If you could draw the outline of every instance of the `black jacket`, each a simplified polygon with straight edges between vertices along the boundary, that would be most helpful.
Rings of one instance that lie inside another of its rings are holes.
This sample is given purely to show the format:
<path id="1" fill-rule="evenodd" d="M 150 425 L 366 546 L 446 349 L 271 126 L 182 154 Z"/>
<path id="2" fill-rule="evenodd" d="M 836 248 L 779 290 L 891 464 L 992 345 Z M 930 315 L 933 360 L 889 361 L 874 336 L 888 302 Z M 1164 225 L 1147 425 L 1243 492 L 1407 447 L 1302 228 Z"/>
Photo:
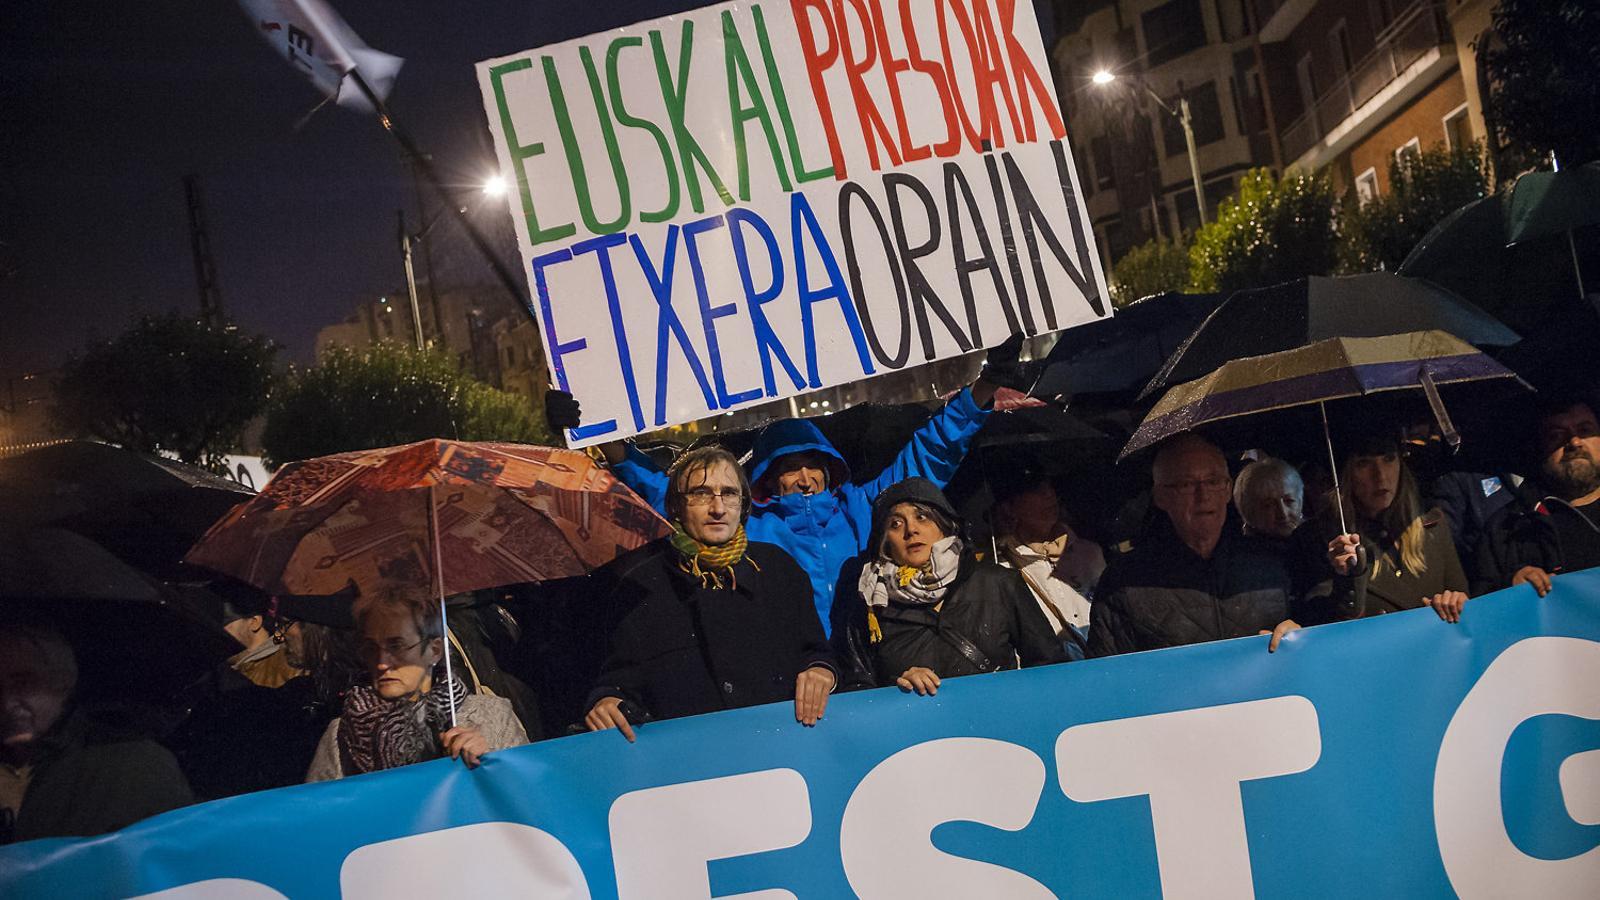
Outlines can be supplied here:
<path id="1" fill-rule="evenodd" d="M 1319 624 L 1333 617 L 1321 604 L 1302 601 L 1304 579 L 1287 542 L 1236 534 L 1230 522 L 1209 560 L 1203 560 L 1179 539 L 1169 525 L 1158 526 L 1152 535 L 1128 553 L 1112 560 L 1102 577 L 1092 607 L 1088 643 L 1088 656 L 1106 656 L 1253 635 L 1292 617 L 1302 625 Z"/>
<path id="2" fill-rule="evenodd" d="M 1564 502 L 1554 497 L 1540 497 L 1534 484 L 1526 483 L 1516 493 L 1512 503 L 1499 511 L 1487 522 L 1476 556 L 1476 568 L 1472 581 L 1472 594 L 1477 595 L 1509 587 L 1516 572 L 1526 566 L 1536 566 L 1551 574 L 1566 571 L 1567 566 L 1556 524 L 1548 513 L 1540 508 L 1544 505 Z"/>
<path id="3" fill-rule="evenodd" d="M 843 615 L 835 618 L 835 646 L 847 671 L 846 684 L 852 688 L 890 685 L 912 666 L 927 667 L 943 678 L 1022 667 L 1067 662 L 1068 656 L 1019 573 L 977 560 L 968 553 L 938 610 L 892 603 L 875 614 L 883 637 L 874 645 L 869 634 L 866 605 L 856 586 L 861 561 L 848 568 L 850 591 L 841 590 L 834 608 L 845 602 Z M 951 639 L 952 632 L 965 638 L 989 664 L 985 670 L 958 648 L 960 642 Z"/>
<path id="4" fill-rule="evenodd" d="M 14 823 L 0 823 L 0 843 L 18 842 L 50 837 L 94 836 L 119 829 L 148 817 L 192 803 L 191 791 L 173 755 L 154 741 L 136 737 L 99 725 L 78 714 L 70 714 L 45 738 L 33 764 L 33 773 Z"/>
<path id="5" fill-rule="evenodd" d="M 604 582 L 595 598 L 616 614 L 618 622 L 610 632 L 609 651 L 587 704 L 612 695 L 630 702 L 656 720 L 794 699 L 797 674 L 817 664 L 839 673 L 814 606 L 809 577 L 789 555 L 775 545 L 751 541 L 743 560 L 734 567 L 737 589 L 706 588 L 679 568 L 677 554 L 665 537 L 636 549 L 595 574 Z"/>

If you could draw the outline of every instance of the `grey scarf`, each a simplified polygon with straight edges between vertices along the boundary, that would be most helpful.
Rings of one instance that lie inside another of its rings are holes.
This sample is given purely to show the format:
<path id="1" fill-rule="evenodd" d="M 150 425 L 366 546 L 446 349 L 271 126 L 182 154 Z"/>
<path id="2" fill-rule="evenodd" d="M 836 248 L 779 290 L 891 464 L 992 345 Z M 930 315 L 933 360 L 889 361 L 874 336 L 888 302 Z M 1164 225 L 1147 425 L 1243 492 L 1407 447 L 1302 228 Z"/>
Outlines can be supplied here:
<path id="1" fill-rule="evenodd" d="M 920 569 L 899 566 L 891 560 L 881 558 L 865 566 L 857 586 L 869 609 L 886 607 L 890 601 L 910 606 L 930 606 L 940 602 L 958 574 L 964 546 L 959 536 L 951 535 L 933 543 L 929 562 Z"/>

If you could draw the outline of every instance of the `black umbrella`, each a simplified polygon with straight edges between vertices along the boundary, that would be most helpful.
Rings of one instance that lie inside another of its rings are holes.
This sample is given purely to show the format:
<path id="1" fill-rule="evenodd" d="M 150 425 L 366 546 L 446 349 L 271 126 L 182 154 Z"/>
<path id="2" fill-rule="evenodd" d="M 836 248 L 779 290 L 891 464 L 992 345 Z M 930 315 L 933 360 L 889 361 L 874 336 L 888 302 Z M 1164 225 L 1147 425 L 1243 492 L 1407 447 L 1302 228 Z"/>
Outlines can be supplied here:
<path id="1" fill-rule="evenodd" d="M 236 483 L 193 466 L 89 441 L 71 441 L 35 450 L 0 462 L 0 522 L 35 525 L 59 525 L 90 537 L 124 561 L 145 571 L 164 576 L 172 574 L 185 552 L 214 522 L 236 505 L 254 494 Z"/>
<path id="2" fill-rule="evenodd" d="M 1169 386 L 1202 378 L 1231 360 L 1287 351 L 1331 338 L 1364 338 L 1433 330 L 1442 331 L 1476 346 L 1509 346 L 1520 339 L 1514 331 L 1461 297 L 1427 281 L 1383 273 L 1336 277 L 1313 276 L 1264 288 L 1237 292 L 1222 303 L 1175 353 L 1145 387 L 1141 398 Z"/>
<path id="3" fill-rule="evenodd" d="M 76 650 L 80 671 L 80 696 L 89 701 L 129 701 L 164 704 L 209 673 L 241 647 L 211 617 L 179 593 L 132 568 L 92 540 L 72 531 L 51 527 L 27 527 L 0 533 L 0 616 L 10 621 L 43 622 L 62 632 Z"/>
<path id="4" fill-rule="evenodd" d="M 1128 392 L 1140 389 L 1226 296 L 1222 294 L 1188 294 L 1169 292 L 1145 297 L 1116 311 L 1115 315 L 1063 332 L 1044 360 L 1044 369 L 1030 394 L 1044 398 Z"/>

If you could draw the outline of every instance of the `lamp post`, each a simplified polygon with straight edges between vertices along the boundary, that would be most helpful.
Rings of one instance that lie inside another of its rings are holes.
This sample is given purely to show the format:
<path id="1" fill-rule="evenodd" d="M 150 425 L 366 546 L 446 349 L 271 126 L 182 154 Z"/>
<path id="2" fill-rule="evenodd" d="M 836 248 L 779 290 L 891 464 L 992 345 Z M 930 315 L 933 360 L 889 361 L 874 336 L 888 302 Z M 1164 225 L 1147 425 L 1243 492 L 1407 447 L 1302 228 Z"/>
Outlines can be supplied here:
<path id="1" fill-rule="evenodd" d="M 414 234 L 407 228 L 404 211 L 398 213 L 400 246 L 409 299 L 416 345 L 419 350 L 425 349 L 426 345 L 420 314 L 419 301 L 413 265 L 413 248 L 415 244 L 423 242 L 429 233 L 440 220 L 439 213 L 423 224 L 422 228 Z M 504 197 L 507 189 L 503 177 L 495 175 L 486 179 L 481 188 L 482 194 L 492 198 Z M 457 213 L 464 217 L 468 210 L 466 206 L 458 206 Z M 434 301 L 436 324 L 438 320 L 438 302 L 435 296 Z M 430 281 L 430 295 L 433 286 Z"/>
<path id="2" fill-rule="evenodd" d="M 1138 79 L 1138 83 L 1162 109 L 1179 120 L 1184 132 L 1200 223 L 1204 226 L 1208 221 L 1202 179 L 1199 165 L 1190 109 L 1187 99 L 1180 94 L 1176 110 L 1142 80 Z M 1101 86 L 1107 85 L 1116 80 L 1117 76 L 1107 70 L 1101 70 L 1092 75 L 1092 83 Z"/>

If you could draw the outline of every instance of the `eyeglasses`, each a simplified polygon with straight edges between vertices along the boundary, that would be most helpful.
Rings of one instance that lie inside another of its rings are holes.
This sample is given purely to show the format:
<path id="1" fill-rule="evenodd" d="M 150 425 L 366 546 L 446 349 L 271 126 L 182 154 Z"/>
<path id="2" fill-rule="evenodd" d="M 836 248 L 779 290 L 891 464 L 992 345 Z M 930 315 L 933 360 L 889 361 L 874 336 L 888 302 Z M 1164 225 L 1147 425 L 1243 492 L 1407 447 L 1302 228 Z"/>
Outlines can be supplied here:
<path id="1" fill-rule="evenodd" d="M 711 504 L 714 499 L 721 499 L 725 505 L 730 507 L 738 505 L 742 502 L 743 491 L 737 487 L 723 488 L 713 488 L 705 486 L 698 486 L 684 491 L 685 502 L 691 506 L 706 506 Z"/>
<path id="2" fill-rule="evenodd" d="M 1212 494 L 1224 491 L 1229 487 L 1229 479 L 1218 477 L 1204 479 L 1195 479 L 1178 482 L 1161 483 L 1156 486 L 1162 489 L 1182 494 L 1202 493 L 1207 494 Z"/>
<path id="3" fill-rule="evenodd" d="M 398 661 L 403 659 L 413 650 L 425 643 L 426 638 L 419 638 L 416 642 L 405 644 L 401 643 L 399 639 L 392 639 L 381 644 L 370 641 L 363 641 L 358 645 L 357 652 L 362 661 L 368 665 L 376 665 L 386 654 L 389 659 Z"/>

